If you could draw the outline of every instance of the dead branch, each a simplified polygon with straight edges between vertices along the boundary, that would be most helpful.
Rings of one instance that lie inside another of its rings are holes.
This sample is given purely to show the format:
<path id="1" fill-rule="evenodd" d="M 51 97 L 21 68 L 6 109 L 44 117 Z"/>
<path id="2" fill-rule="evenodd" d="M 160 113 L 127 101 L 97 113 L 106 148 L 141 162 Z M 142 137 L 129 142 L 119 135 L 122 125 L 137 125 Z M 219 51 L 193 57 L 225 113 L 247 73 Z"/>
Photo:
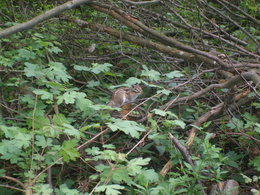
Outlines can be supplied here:
<path id="1" fill-rule="evenodd" d="M 247 31 L 235 21 L 228 16 L 221 12 L 221 11 L 205 2 L 200 0 L 199 2 L 200 2 L 214 11 L 230 22 L 236 26 L 248 36 L 251 40 L 255 42 L 259 49 L 260 45 L 256 39 Z"/>
<path id="2" fill-rule="evenodd" d="M 145 9 L 143 9 L 141 10 L 152 15 L 154 15 L 171 24 L 174 26 L 184 29 L 188 32 L 192 29 L 199 32 L 204 34 L 205 36 L 219 40 L 235 48 L 240 51 L 243 55 L 247 54 L 255 57 L 260 57 L 255 54 L 238 45 L 239 44 L 245 46 L 248 44 L 244 41 L 241 41 L 241 40 L 227 33 L 225 34 L 228 34 L 227 38 L 229 38 L 233 40 L 234 42 L 228 40 L 220 36 L 214 34 L 210 32 L 194 26 L 189 25 L 189 27 L 174 21 L 168 19 L 164 16 L 155 12 Z M 220 28 L 220 30 L 224 31 L 224 30 Z M 164 34 L 168 35 L 165 33 L 164 33 Z"/>
<path id="3" fill-rule="evenodd" d="M 16 25 L 5 29 L 1 31 L 0 32 L 0 38 L 3 38 L 12 34 L 26 30 L 31 28 L 43 21 L 48 19 L 52 17 L 61 13 L 62 12 L 80 5 L 90 2 L 90 0 L 73 0 L 68 2 L 54 8 L 32 19 L 27 22 L 19 24 Z"/>
<path id="4" fill-rule="evenodd" d="M 185 102 L 188 101 L 193 100 L 202 96 L 203 95 L 204 95 L 210 91 L 217 88 L 231 88 L 236 85 L 242 82 L 244 79 L 253 81 L 258 88 L 260 87 L 260 76 L 253 70 L 250 71 L 241 73 L 241 75 L 237 75 L 233 77 L 224 83 L 220 84 L 214 84 L 210 85 L 204 89 L 201 90 L 189 96 L 181 97 L 176 100 L 172 100 L 163 105 L 161 109 L 170 108 L 174 107 L 173 106 L 173 103 Z"/>
<path id="5" fill-rule="evenodd" d="M 224 103 L 221 103 L 211 109 L 210 111 L 204 114 L 192 124 L 196 127 L 194 127 L 191 129 L 188 140 L 187 140 L 186 144 L 189 148 L 192 145 L 197 132 L 197 128 L 203 123 L 205 122 L 211 117 L 219 113 L 220 113 L 224 106 Z"/>
<path id="6" fill-rule="evenodd" d="M 191 156 L 190 156 L 188 151 L 186 147 L 185 147 L 170 133 L 168 134 L 170 139 L 171 139 L 175 146 L 181 153 L 183 156 L 185 161 L 190 164 L 194 169 L 195 165 L 191 158 Z M 203 183 L 199 180 L 197 180 L 198 184 L 200 184 L 202 188 L 203 194 L 206 195 L 206 193 L 203 188 Z"/>
<path id="7" fill-rule="evenodd" d="M 191 156 L 190 156 L 188 151 L 186 147 L 185 147 L 170 133 L 168 134 L 170 139 L 171 139 L 175 146 L 181 153 L 183 156 L 185 161 L 191 165 L 193 167 L 195 167 L 194 163 L 191 158 Z"/>
<path id="8" fill-rule="evenodd" d="M 189 137 L 186 143 L 186 144 L 190 148 L 193 143 L 195 137 L 199 126 L 201 126 L 202 123 L 206 122 L 209 118 L 217 115 L 221 112 L 225 105 L 225 103 L 223 102 L 219 104 L 218 105 L 214 107 L 213 106 L 211 110 L 204 114 L 196 120 L 193 124 L 193 126 L 190 132 Z M 248 89 L 248 91 L 241 93 L 237 95 L 236 94 L 235 101 L 236 101 L 247 95 L 250 91 Z"/>
<path id="9" fill-rule="evenodd" d="M 193 62 L 201 62 L 195 55 L 175 49 L 170 48 L 161 44 L 153 42 L 152 41 L 141 38 L 128 33 L 116 30 L 110 27 L 95 23 L 95 24 L 92 23 L 90 24 L 85 21 L 77 19 L 78 20 L 69 20 L 78 24 L 79 25 L 88 27 L 92 29 L 93 30 L 97 31 L 97 30 L 105 32 L 111 35 L 128 41 L 138 45 L 143 46 L 160 51 L 161 52 L 168 54 L 174 57 L 181 58 L 188 61 Z M 210 61 L 205 58 L 205 62 L 206 61 L 210 63 Z"/>
<path id="10" fill-rule="evenodd" d="M 127 14 L 122 10 L 118 8 L 110 6 L 111 5 L 101 4 L 96 2 L 92 2 L 94 3 L 89 5 L 95 9 L 108 14 L 126 25 L 135 30 L 162 43 L 168 46 L 176 47 L 176 48 L 186 52 L 188 52 L 196 55 L 196 58 L 198 58 L 203 62 L 207 61 L 206 62 L 212 64 L 210 65 L 215 66 L 217 63 L 224 67 L 230 67 L 230 65 L 225 63 L 220 59 L 217 57 L 206 52 L 195 49 L 176 40 L 170 37 L 168 37 L 148 27 L 136 19 Z"/>
<path id="11" fill-rule="evenodd" d="M 244 11 L 238 7 L 234 5 L 230 2 L 228 2 L 224 0 L 220 0 L 221 2 L 239 11 L 245 16 L 255 23 L 259 26 L 260 26 L 260 21 L 253 17 L 248 14 Z"/>
<path id="12" fill-rule="evenodd" d="M 74 22 L 83 27 L 85 26 L 90 28 L 94 31 L 102 31 L 107 33 L 118 38 L 126 40 L 135 44 L 153 49 L 167 54 L 175 57 L 180 58 L 193 63 L 195 62 L 199 63 L 204 62 L 215 66 L 216 61 L 215 63 L 214 61 L 203 56 L 198 57 L 198 55 L 194 55 L 194 54 L 183 51 L 165 46 L 165 45 L 153 42 L 154 41 L 144 39 L 126 32 L 120 31 L 107 26 L 96 23 L 91 23 L 91 24 L 85 21 L 79 19 L 75 20 L 71 19 L 63 19 L 68 20 Z M 236 64 L 231 68 L 235 67 L 246 66 L 253 67 L 257 67 L 260 65 L 256 64 Z M 130 24 L 132 25 L 133 28 L 138 28 L 135 24 L 131 24 L 132 23 L 128 22 L 129 26 Z M 104 9 L 100 8 L 98 9 L 102 10 Z"/>
<path id="13" fill-rule="evenodd" d="M 136 2 L 128 0 L 124 0 L 122 1 L 133 5 L 147 5 L 156 4 L 160 2 L 160 0 L 154 0 L 146 1 Z"/>
<path id="14" fill-rule="evenodd" d="M 148 27 L 141 22 L 135 18 L 132 17 L 119 8 L 114 7 L 110 5 L 98 3 L 97 2 L 93 2 L 89 5 L 95 9 L 105 13 L 113 17 L 134 30 L 138 31 L 138 32 L 151 38 L 159 42 L 168 46 L 174 47 L 181 50 L 186 52 L 192 54 L 202 62 L 205 62 L 212 65 L 213 67 L 217 65 L 218 64 L 225 68 L 243 67 L 246 66 L 251 67 L 256 65 L 246 64 L 229 64 L 225 62 L 221 59 L 216 56 L 215 56 L 210 53 L 206 52 L 193 48 L 190 46 L 184 44 L 172 38 L 158 32 Z"/>

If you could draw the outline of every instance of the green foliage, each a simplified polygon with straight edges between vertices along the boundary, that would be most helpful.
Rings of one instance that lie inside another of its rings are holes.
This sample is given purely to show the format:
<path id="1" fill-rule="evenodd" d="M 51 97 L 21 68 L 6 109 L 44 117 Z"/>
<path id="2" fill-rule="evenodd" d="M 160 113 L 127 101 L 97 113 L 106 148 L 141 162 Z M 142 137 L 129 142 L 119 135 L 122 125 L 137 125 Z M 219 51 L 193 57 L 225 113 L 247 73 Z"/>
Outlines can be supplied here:
<path id="1" fill-rule="evenodd" d="M 194 125 L 195 121 L 222 100 L 222 95 L 228 89 L 220 89 L 191 101 L 178 102 L 179 98 L 188 97 L 218 80 L 220 72 L 208 71 L 209 63 L 199 64 L 180 60 L 159 50 L 151 50 L 124 40 L 110 37 L 101 31 L 93 32 L 87 27 L 78 27 L 70 22 L 60 19 L 58 23 L 55 18 L 30 30 L 17 33 L 0 40 L 0 157 L 1 161 L 0 170 L 1 183 L 0 194 L 13 194 L 13 190 L 6 190 L 6 184 L 16 187 L 16 183 L 2 176 L 11 176 L 26 185 L 32 182 L 33 194 L 87 194 L 91 193 L 112 195 L 123 194 L 202 194 L 202 187 L 197 181 L 207 185 L 233 178 L 250 188 L 256 195 L 259 180 L 260 162 L 257 143 L 260 138 L 260 122 L 256 112 L 260 104 L 253 100 L 250 107 L 240 107 L 238 112 L 234 112 L 231 117 L 227 117 L 230 111 L 223 109 L 217 120 L 213 117 L 198 125 Z M 158 11 L 158 17 L 142 17 L 143 23 L 160 32 L 174 32 L 172 36 L 199 49 L 215 48 L 238 57 L 234 61 L 247 62 L 252 52 L 257 50 L 257 44 L 240 28 L 235 27 L 222 18 L 215 17 L 214 12 L 207 10 L 207 4 L 219 9 L 225 14 L 229 12 L 215 2 L 209 2 L 201 7 L 198 1 L 177 1 L 174 9 L 178 15 L 169 10 L 172 6 L 160 7 L 173 2 L 169 1 L 159 6 L 148 6 L 146 10 Z M 124 110 L 107 106 L 111 96 L 110 92 L 119 87 L 130 87 L 135 84 L 140 84 L 143 88 L 143 95 L 138 97 L 137 104 L 141 103 L 139 107 L 146 115 L 143 123 L 111 117 L 111 112 Z M 52 1 L 20 1 L 0 2 L 1 12 L 1 29 L 23 22 L 55 6 Z M 103 23 L 109 27 L 130 33 L 134 36 L 135 32 L 126 25 L 119 24 L 106 14 L 95 10 L 87 6 L 82 6 L 67 14 L 74 14 L 75 18 L 85 19 L 90 23 Z M 195 167 L 186 162 L 181 153 L 168 137 L 170 131 L 184 146 L 188 138 L 189 131 L 193 126 L 198 130 L 193 145 L 188 150 Z M 217 31 L 218 27 L 212 27 L 208 21 L 216 22 L 221 28 L 247 44 L 236 42 L 232 46 L 201 34 L 203 30 L 213 33 L 219 33 L 219 37 L 226 37 Z M 258 40 L 258 29 L 238 11 L 231 9 L 235 16 L 241 16 L 240 25 Z M 256 18 L 258 7 L 254 0 L 245 0 L 233 3 Z M 85 48 L 94 43 L 98 45 L 93 53 L 87 53 Z M 165 177 L 160 174 L 168 160 L 171 164 Z M 53 188 L 47 183 L 49 169 L 51 167 Z M 136 17 L 141 17 L 134 7 L 128 13 Z M 172 108 L 161 109 L 170 100 L 174 100 Z M 254 175 L 246 174 L 248 169 L 256 171 Z M 122 6 L 121 2 L 113 1 L 114 6 Z M 238 93 L 245 88 L 237 85 Z M 249 97 L 253 98 L 255 93 L 250 92 Z M 164 44 L 174 52 L 176 49 Z M 248 52 L 240 51 L 237 45 Z M 179 20 L 183 17 L 179 25 L 175 26 Z M 149 38 L 141 34 L 139 38 Z M 195 28 L 190 29 L 188 26 L 192 24 Z M 202 12 L 209 20 L 201 16 Z M 153 39 L 152 43 L 161 41 Z"/>
<path id="2" fill-rule="evenodd" d="M 137 123 L 133 121 L 130 121 L 118 119 L 112 119 L 112 122 L 108 123 L 107 124 L 109 128 L 111 128 L 112 131 L 120 130 L 124 132 L 126 134 L 128 134 L 135 138 L 139 138 L 140 134 L 139 132 L 141 132 L 145 131 L 145 128 Z"/>
<path id="3" fill-rule="evenodd" d="M 65 162 L 69 162 L 67 161 L 71 160 L 75 161 L 77 157 L 81 156 L 80 155 L 76 148 L 75 148 L 77 144 L 77 140 L 66 140 L 68 141 L 64 141 L 62 145 L 61 149 L 59 153 L 63 158 Z"/>
<path id="4" fill-rule="evenodd" d="M 106 185 L 98 186 L 95 190 L 95 192 L 105 192 L 106 195 L 117 195 L 122 193 L 118 190 L 121 190 L 125 188 L 121 186 L 116 184 L 112 184 L 114 185 Z"/>

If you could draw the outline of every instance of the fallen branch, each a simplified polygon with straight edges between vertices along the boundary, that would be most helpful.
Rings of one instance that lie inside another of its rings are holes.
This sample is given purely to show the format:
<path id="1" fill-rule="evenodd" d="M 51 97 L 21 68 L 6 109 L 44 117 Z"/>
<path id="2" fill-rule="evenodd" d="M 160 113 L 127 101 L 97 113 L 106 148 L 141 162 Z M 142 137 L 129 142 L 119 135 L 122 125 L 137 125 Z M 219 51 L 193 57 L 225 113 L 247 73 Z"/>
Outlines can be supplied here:
<path id="1" fill-rule="evenodd" d="M 196 99 L 207 93 L 212 90 L 218 88 L 231 88 L 236 85 L 242 82 L 244 79 L 253 81 L 258 89 L 260 86 L 260 76 L 253 70 L 250 71 L 241 73 L 241 75 L 237 75 L 233 77 L 224 83 L 218 84 L 212 84 L 205 88 L 189 96 L 181 97 L 176 100 L 171 100 L 165 104 L 163 105 L 161 109 L 163 110 L 166 108 L 171 108 L 173 107 L 173 103 L 185 102 Z"/>
<path id="2" fill-rule="evenodd" d="M 76 23 L 82 27 L 87 27 L 93 30 L 94 31 L 102 31 L 107 33 L 120 39 L 123 39 L 135 44 L 138 45 L 153 49 L 172 56 L 175 57 L 180 58 L 193 63 L 201 63 L 201 62 L 209 64 L 215 66 L 215 62 L 214 61 L 203 56 L 198 57 L 197 55 L 183 51 L 173 48 L 171 48 L 165 45 L 151 41 L 151 40 L 144 39 L 126 32 L 120 31 L 107 26 L 95 23 L 89 23 L 85 21 L 79 19 L 75 20 L 76 19 L 70 19 L 64 18 L 62 19 L 67 20 Z M 257 67 L 260 65 L 258 64 L 236 64 L 231 68 L 236 67 L 246 66 L 251 67 Z M 135 27 L 135 25 L 132 26 Z"/>
<path id="3" fill-rule="evenodd" d="M 124 2 L 134 5 L 148 5 L 155 4 L 160 2 L 160 0 L 154 0 L 146 1 L 136 2 L 128 0 L 121 0 Z"/>
<path id="4" fill-rule="evenodd" d="M 194 169 L 195 167 L 195 165 L 191 158 L 191 156 L 190 156 L 188 151 L 186 147 L 185 147 L 170 133 L 168 134 L 170 139 L 171 139 L 175 146 L 181 153 L 183 156 L 185 161 L 190 164 Z M 206 193 L 203 188 L 203 184 L 198 178 L 197 183 L 201 185 L 203 194 L 206 195 Z"/>
<path id="5" fill-rule="evenodd" d="M 209 118 L 217 115 L 221 112 L 225 105 L 225 103 L 223 102 L 219 104 L 211 109 L 211 110 L 204 114 L 200 117 L 192 124 L 193 126 L 191 130 L 190 131 L 189 137 L 186 143 L 186 144 L 190 148 L 194 141 L 194 139 L 198 130 L 198 127 L 201 126 L 202 123 L 206 122 Z M 248 91 L 242 93 L 235 96 L 235 101 L 239 100 L 240 99 L 250 93 L 249 89 Z"/>
<path id="6" fill-rule="evenodd" d="M 170 139 L 171 139 L 175 146 L 181 153 L 184 158 L 184 160 L 188 163 L 193 167 L 195 167 L 195 165 L 191 158 L 191 156 L 190 156 L 188 151 L 187 148 L 182 145 L 170 132 L 169 135 L 168 133 Z"/>
<path id="7" fill-rule="evenodd" d="M 90 0 L 73 0 L 68 2 L 54 8 L 28 21 L 24 23 L 18 24 L 14 26 L 7 28 L 1 31 L 0 32 L 0 38 L 3 38 L 12 34 L 26 30 L 31 28 L 43 21 L 48 19 L 52 17 L 61 13 L 62 12 L 80 5 L 90 2 Z"/>

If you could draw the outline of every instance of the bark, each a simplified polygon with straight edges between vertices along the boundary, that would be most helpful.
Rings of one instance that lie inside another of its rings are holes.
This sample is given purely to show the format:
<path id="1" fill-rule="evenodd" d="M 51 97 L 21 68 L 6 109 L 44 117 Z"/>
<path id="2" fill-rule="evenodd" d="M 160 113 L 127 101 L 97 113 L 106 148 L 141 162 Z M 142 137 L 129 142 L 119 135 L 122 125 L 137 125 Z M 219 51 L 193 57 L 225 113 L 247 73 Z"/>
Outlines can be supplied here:
<path id="1" fill-rule="evenodd" d="M 73 8 L 82 4 L 90 2 L 90 0 L 73 0 L 56 7 L 32 19 L 27 22 L 19 24 L 16 25 L 5 29 L 1 31 L 0 32 L 0 38 L 3 38 L 11 35 L 12 34 L 26 30 L 27 30 L 50 18 L 56 15 L 60 14 L 60 13 Z"/>

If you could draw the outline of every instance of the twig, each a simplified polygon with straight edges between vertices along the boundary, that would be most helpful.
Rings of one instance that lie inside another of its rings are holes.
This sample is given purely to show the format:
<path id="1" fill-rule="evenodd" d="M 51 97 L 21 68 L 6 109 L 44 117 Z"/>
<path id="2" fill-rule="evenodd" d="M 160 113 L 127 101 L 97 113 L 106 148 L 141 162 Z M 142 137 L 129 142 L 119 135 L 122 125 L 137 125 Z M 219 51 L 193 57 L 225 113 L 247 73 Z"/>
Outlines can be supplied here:
<path id="1" fill-rule="evenodd" d="M 147 136 L 152 132 L 152 129 L 150 130 L 143 136 L 141 140 L 139 140 L 139 141 L 132 149 L 131 147 L 131 151 L 130 149 L 126 154 L 127 157 L 138 145 L 142 143 Z"/>
<path id="2" fill-rule="evenodd" d="M 0 184 L 0 187 L 2 187 L 11 189 L 23 192 L 25 193 L 27 191 L 25 190 L 11 186 L 7 185 Z"/>
<path id="3" fill-rule="evenodd" d="M 194 122 L 193 121 L 193 126 L 195 126 L 190 131 L 189 137 L 186 143 L 186 144 L 189 148 L 192 145 L 197 132 L 197 127 L 198 127 L 203 123 L 205 122 L 210 118 L 217 115 L 221 112 L 225 105 L 225 103 L 223 102 L 215 106 L 209 111 L 204 114 L 200 117 Z M 247 95 L 250 91 L 245 92 L 247 93 L 241 93 L 235 96 L 235 101 L 236 101 Z"/>
<path id="4" fill-rule="evenodd" d="M 55 7 L 52 9 L 38 16 L 37 16 L 29 21 L 24 23 L 18 24 L 14 26 L 7 28 L 1 31 L 0 32 L 0 38 L 3 38 L 10 35 L 15 33 L 18 32 L 29 29 L 33 27 L 41 22 L 50 18 L 68 9 L 71 9 L 82 4 L 90 2 L 90 0 L 73 0 L 56 7 Z"/>
<path id="5" fill-rule="evenodd" d="M 187 148 L 182 145 L 170 132 L 169 135 L 168 133 L 170 139 L 171 139 L 175 146 L 181 153 L 183 156 L 185 161 L 190 164 L 194 169 L 195 167 L 195 165 L 191 158 L 191 156 L 190 156 L 188 151 Z M 202 182 L 198 179 L 197 178 L 197 183 L 201 185 L 203 194 L 206 195 L 206 192 L 204 190 L 204 186 Z"/>
<path id="6" fill-rule="evenodd" d="M 194 169 L 195 165 L 191 158 L 191 156 L 190 156 L 188 151 L 187 148 L 182 145 L 171 133 L 167 134 L 169 135 L 169 137 L 177 148 L 181 153 L 183 156 L 186 162 L 190 164 Z"/>
<path id="7" fill-rule="evenodd" d="M 2 176 L 0 177 L 14 182 L 20 185 L 21 187 L 25 189 L 26 187 L 24 184 L 17 179 L 9 176 Z"/>
<path id="8" fill-rule="evenodd" d="M 256 87 L 260 87 L 259 82 L 260 84 L 260 78 L 254 70 L 250 71 L 241 73 L 241 75 L 237 75 L 231 78 L 227 81 L 225 83 L 219 84 L 212 84 L 205 88 L 189 96 L 181 97 L 176 100 L 175 99 L 175 103 L 180 102 L 184 102 L 192 100 L 198 98 L 212 90 L 218 88 L 230 88 L 238 84 L 244 80 L 242 79 L 251 80 L 258 86 Z M 173 100 L 171 100 L 162 106 L 163 111 L 166 107 L 172 108 L 171 107 Z"/>
<path id="9" fill-rule="evenodd" d="M 160 2 L 160 0 L 154 0 L 146 1 L 136 2 L 128 0 L 121 0 L 124 2 L 134 5 L 146 5 L 155 4 Z"/>

